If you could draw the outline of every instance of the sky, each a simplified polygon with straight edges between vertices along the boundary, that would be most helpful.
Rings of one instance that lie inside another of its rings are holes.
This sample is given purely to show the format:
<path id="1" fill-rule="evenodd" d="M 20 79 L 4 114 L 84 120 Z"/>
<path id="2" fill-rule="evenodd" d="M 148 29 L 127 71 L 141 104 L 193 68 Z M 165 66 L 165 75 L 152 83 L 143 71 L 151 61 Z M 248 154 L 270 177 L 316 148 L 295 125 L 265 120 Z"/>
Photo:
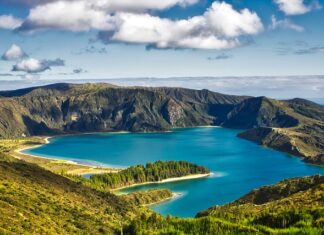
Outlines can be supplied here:
<path id="1" fill-rule="evenodd" d="M 318 97 L 323 90 L 324 60 L 324 0 L 227 0 L 221 1 L 201 0 L 51 0 L 0 0 L 0 86 L 2 81 L 20 80 L 25 82 L 39 80 L 108 79 L 151 78 L 160 78 L 145 84 L 155 84 L 163 78 L 168 78 L 162 82 L 178 83 L 174 79 L 187 77 L 191 87 L 201 87 L 193 77 L 216 77 L 220 79 L 228 77 L 242 77 L 242 80 L 227 80 L 229 84 L 242 87 L 240 92 L 244 93 L 246 77 L 261 77 L 275 84 L 280 76 L 285 79 L 289 76 L 294 84 L 297 80 L 301 88 L 305 86 L 309 87 L 308 96 Z M 314 81 L 309 76 L 321 77 L 317 84 L 309 81 Z M 281 90 L 290 87 L 282 85 Z"/>

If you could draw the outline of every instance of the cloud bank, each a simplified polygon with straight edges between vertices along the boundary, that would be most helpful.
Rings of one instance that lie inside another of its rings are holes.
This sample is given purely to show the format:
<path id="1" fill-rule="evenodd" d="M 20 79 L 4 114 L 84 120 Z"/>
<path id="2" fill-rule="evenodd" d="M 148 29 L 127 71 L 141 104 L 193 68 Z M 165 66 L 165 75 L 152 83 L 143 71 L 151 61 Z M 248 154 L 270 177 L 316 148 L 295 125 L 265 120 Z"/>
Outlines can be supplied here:
<path id="1" fill-rule="evenodd" d="M 145 44 L 157 48 L 182 48 L 205 49 L 226 49 L 241 46 L 240 37 L 243 36 L 255 35 L 263 31 L 263 25 L 258 15 L 248 9 L 236 10 L 229 3 L 215 1 L 203 14 L 186 19 L 174 20 L 151 15 L 147 10 L 161 10 L 169 8 L 176 5 L 184 6 L 195 4 L 198 0 L 166 0 L 162 1 L 148 0 L 141 0 L 135 1 L 131 0 L 93 1 L 77 0 L 71 1 L 55 1 L 40 5 L 38 5 L 31 9 L 27 18 L 18 30 L 28 32 L 51 29 L 64 30 L 76 32 L 94 30 L 99 30 L 98 39 L 106 43 L 117 42 L 128 43 Z"/>
<path id="2" fill-rule="evenodd" d="M 295 54 L 300 55 L 312 54 L 319 53 L 324 53 L 324 46 L 320 47 L 322 46 L 314 46 L 316 47 L 311 47 L 297 50 L 293 53 Z"/>
<path id="3" fill-rule="evenodd" d="M 257 14 L 247 9 L 237 11 L 230 5 L 224 2 L 214 2 L 211 6 L 203 15 L 190 18 L 183 20 L 171 20 L 147 14 L 118 13 L 114 16 L 115 26 L 113 30 L 101 32 L 99 35 L 99 39 L 105 42 L 118 42 L 146 44 L 158 48 L 182 48 L 205 49 L 227 49 L 236 47 L 240 45 L 239 37 L 243 35 L 255 35 L 259 33 L 263 30 L 263 25 Z"/>
<path id="4" fill-rule="evenodd" d="M 303 98 L 324 98 L 324 76 L 274 76 L 264 77 L 195 77 L 161 78 L 135 78 L 113 79 L 92 79 L 82 80 L 78 79 L 62 80 L 62 81 L 72 83 L 86 83 L 105 82 L 125 86 L 158 86 L 181 87 L 196 89 L 207 89 L 225 94 L 259 96 L 266 96 L 274 98 L 286 99 L 298 97 Z M 27 78 L 30 80 L 15 80 L 1 81 L 0 90 L 16 89 L 30 87 L 32 82 L 33 86 L 44 85 L 58 82 L 61 80 L 51 80 L 47 79 L 34 81 L 30 81 L 34 74 L 28 74 Z"/>

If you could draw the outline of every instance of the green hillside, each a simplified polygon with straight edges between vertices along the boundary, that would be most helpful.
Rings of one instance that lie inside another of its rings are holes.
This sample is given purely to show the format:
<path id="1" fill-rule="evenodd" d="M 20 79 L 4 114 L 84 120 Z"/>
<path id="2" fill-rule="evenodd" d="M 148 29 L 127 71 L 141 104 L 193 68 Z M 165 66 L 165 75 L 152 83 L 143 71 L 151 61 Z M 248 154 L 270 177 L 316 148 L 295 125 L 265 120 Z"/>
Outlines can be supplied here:
<path id="1" fill-rule="evenodd" d="M 266 186 L 251 192 L 235 202 L 222 206 L 216 206 L 208 209 L 197 214 L 197 218 L 189 219 L 185 219 L 169 217 L 165 218 L 155 214 L 148 216 L 143 215 L 141 218 L 134 221 L 127 228 L 127 234 L 228 234 L 323 234 L 324 230 L 324 176 L 317 176 L 298 178 L 286 180 L 272 186 Z"/>
<path id="2" fill-rule="evenodd" d="M 271 186 L 266 186 L 251 192 L 234 202 L 226 205 L 213 207 L 198 213 L 196 218 L 185 219 L 161 216 L 141 205 L 155 203 L 169 198 L 173 194 L 167 190 L 154 190 L 118 196 L 104 191 L 98 191 L 60 175 L 55 174 L 36 165 L 17 160 L 2 152 L 0 156 L 0 234 L 120 234 L 122 227 L 124 234 L 322 234 L 324 219 L 324 176 L 317 176 L 289 179 Z"/>
<path id="3" fill-rule="evenodd" d="M 146 212 L 145 208 L 136 207 L 131 201 L 123 200 L 114 194 L 108 193 L 100 192 L 76 183 L 66 178 L 43 169 L 35 165 L 12 159 L 12 158 L 0 152 L 0 234 L 111 234 L 117 232 L 121 222 L 126 223 L 136 216 L 140 214 L 142 210 Z"/>
<path id="4" fill-rule="evenodd" d="M 298 156 L 302 157 L 308 162 L 316 164 L 324 164 L 324 107 L 303 99 L 283 100 L 276 100 L 263 97 L 251 97 L 226 95 L 206 90 L 195 90 L 180 88 L 171 88 L 121 87 L 108 84 L 67 84 L 61 83 L 39 87 L 10 91 L 0 91 L 0 138 L 14 138 L 28 136 L 107 131 L 129 131 L 133 132 L 164 131 L 177 127 L 191 127 L 205 125 L 217 125 L 231 128 L 248 129 L 238 136 L 266 146 Z"/>
<path id="5" fill-rule="evenodd" d="M 94 187 L 101 190 L 106 190 L 128 186 L 135 184 L 138 184 L 150 182 L 158 182 L 170 178 L 174 178 L 197 174 L 209 174 L 210 172 L 207 168 L 183 161 L 158 161 L 153 163 L 148 163 L 144 166 L 145 165 L 139 165 L 130 167 L 120 171 L 116 173 L 96 174 L 91 176 L 89 180 L 82 179 L 82 182 L 86 185 Z"/>

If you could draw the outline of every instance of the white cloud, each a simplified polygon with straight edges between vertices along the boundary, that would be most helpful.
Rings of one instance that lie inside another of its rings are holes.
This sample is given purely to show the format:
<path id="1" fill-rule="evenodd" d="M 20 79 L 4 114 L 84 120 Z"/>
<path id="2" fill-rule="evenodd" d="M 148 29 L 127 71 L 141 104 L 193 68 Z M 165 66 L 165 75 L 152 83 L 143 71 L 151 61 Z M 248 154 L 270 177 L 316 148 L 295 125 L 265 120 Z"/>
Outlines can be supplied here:
<path id="1" fill-rule="evenodd" d="M 311 11 L 311 10 L 320 8 L 321 7 L 318 1 L 314 1 L 314 3 L 310 5 L 306 5 L 304 2 L 304 0 L 274 0 L 274 1 L 279 7 L 279 9 L 287 15 L 297 15 L 304 14 Z"/>
<path id="2" fill-rule="evenodd" d="M 42 72 L 50 68 L 50 67 L 46 65 L 40 61 L 36 59 L 32 58 L 27 58 L 29 59 L 25 59 L 19 62 L 15 65 L 13 66 L 12 71 L 20 71 L 30 73 L 35 73 Z"/>
<path id="3" fill-rule="evenodd" d="M 138 43 L 147 44 L 153 47 L 162 48 L 186 48 L 209 49 L 226 49 L 235 47 L 240 45 L 239 37 L 242 35 L 253 35 L 263 31 L 263 26 L 261 21 L 256 13 L 246 9 L 237 12 L 231 5 L 224 2 L 214 2 L 208 10 L 202 15 L 180 20 L 172 20 L 151 15 L 148 13 L 138 11 L 152 9 L 164 9 L 175 5 L 179 5 L 183 6 L 196 3 L 198 0 L 166 0 L 162 1 L 148 0 L 140 0 L 136 1 L 130 0 L 117 0 L 105 1 L 101 0 L 89 1 L 77 0 L 79 1 L 59 1 L 37 6 L 31 10 L 27 19 L 19 30 L 32 31 L 40 29 L 57 29 L 73 31 L 87 31 L 93 29 L 101 31 L 99 38 L 106 42 L 110 41 L 132 43 Z M 126 12 L 122 10 L 134 11 L 132 12 Z"/>
<path id="4" fill-rule="evenodd" d="M 234 10 L 231 5 L 224 2 L 214 2 L 210 8 L 201 16 L 197 16 L 184 20 L 171 20 L 147 14 L 118 13 L 113 17 L 116 25 L 114 30 L 106 34 L 101 34 L 100 39 L 107 41 L 112 41 L 132 43 L 140 43 L 152 45 L 158 48 L 185 48 L 208 49 L 226 49 L 235 47 L 240 45 L 239 36 L 244 35 L 253 35 L 263 31 L 263 26 L 261 21 L 257 14 L 246 9 L 239 11 Z"/>
<path id="5" fill-rule="evenodd" d="M 31 31 L 39 29 L 60 29 L 72 31 L 87 31 L 92 29 L 106 30 L 112 28 L 109 22 L 110 18 L 110 15 L 106 14 L 103 10 L 91 8 L 85 1 L 57 1 L 59 2 L 48 3 L 48 4 L 36 6 L 35 8 L 31 9 L 26 21 L 22 25 L 20 29 L 21 30 Z"/>
<path id="6" fill-rule="evenodd" d="M 17 45 L 16 44 L 12 44 L 10 48 L 2 55 L 2 59 L 5 60 L 18 60 L 26 56 L 27 56 L 25 52 Z"/>
<path id="7" fill-rule="evenodd" d="M 273 29 L 281 28 L 286 29 L 291 29 L 298 32 L 304 32 L 305 28 L 301 26 L 296 24 L 289 19 L 287 19 L 277 20 L 275 16 L 272 16 L 271 19 L 271 24 L 270 28 Z"/>
<path id="8" fill-rule="evenodd" d="M 13 66 L 12 71 L 20 71 L 30 73 L 36 73 L 43 72 L 49 69 L 51 69 L 51 67 L 58 66 L 65 66 L 65 61 L 59 58 L 58 58 L 54 60 L 47 60 L 49 59 L 40 60 L 32 58 L 28 58 L 23 60 L 22 60 Z"/>
<path id="9" fill-rule="evenodd" d="M 137 12 L 144 12 L 148 10 L 161 10 L 169 8 L 176 5 L 185 6 L 196 3 L 199 0 L 135 0 L 137 1 L 131 0 L 94 0 L 90 1 L 86 0 L 72 0 L 68 1 L 48 1 L 42 4 L 35 2 L 39 4 L 30 10 L 28 17 L 20 29 L 24 31 L 32 31 L 38 29 L 60 29 L 74 31 L 87 31 L 91 29 L 104 30 L 111 29 L 111 14 L 118 11 Z"/>
<path id="10" fill-rule="evenodd" d="M 12 30 L 17 28 L 21 26 L 22 22 L 22 20 L 16 18 L 11 15 L 0 15 L 0 28 Z"/>
<path id="11" fill-rule="evenodd" d="M 231 5 L 224 2 L 220 3 L 221 2 L 214 2 L 204 15 L 204 17 L 210 29 L 213 29 L 214 33 L 223 35 L 229 37 L 234 37 L 239 36 L 243 34 L 256 34 L 260 32 L 263 28 L 261 21 L 257 14 L 247 9 L 246 8 L 240 11 L 236 11 Z"/>

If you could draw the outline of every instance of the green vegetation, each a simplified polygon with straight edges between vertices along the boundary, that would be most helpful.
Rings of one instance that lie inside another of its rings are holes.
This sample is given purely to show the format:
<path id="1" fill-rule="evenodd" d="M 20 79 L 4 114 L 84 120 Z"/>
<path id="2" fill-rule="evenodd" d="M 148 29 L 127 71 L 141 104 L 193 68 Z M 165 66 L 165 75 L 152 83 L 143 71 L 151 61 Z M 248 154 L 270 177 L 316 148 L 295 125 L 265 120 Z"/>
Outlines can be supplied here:
<path id="1" fill-rule="evenodd" d="M 189 127 L 205 125 L 217 125 L 230 128 L 249 129 L 239 136 L 278 150 L 302 157 L 308 162 L 315 164 L 324 164 L 324 107 L 303 99 L 277 100 L 261 97 L 231 96 L 205 90 L 194 90 L 179 88 L 159 88 L 119 87 L 107 84 L 53 84 L 47 86 L 11 91 L 0 91 L 0 138 L 8 138 L 41 135 L 52 135 L 66 133 L 77 133 L 101 131 L 130 131 L 134 132 L 157 131 L 165 131 L 175 127 Z"/>
<path id="2" fill-rule="evenodd" d="M 4 139 L 0 139 L 0 152 L 9 153 L 12 151 L 18 149 L 16 148 L 28 147 L 38 145 L 45 144 L 45 142 L 43 138 L 39 137 L 30 137 L 28 138 L 22 138 Z"/>
<path id="3" fill-rule="evenodd" d="M 266 186 L 253 191 L 234 202 L 223 206 L 213 207 L 199 213 L 196 218 L 181 219 L 168 216 L 163 217 L 140 205 L 154 203 L 168 198 L 173 194 L 168 190 L 153 190 L 125 195 L 117 196 L 108 192 L 100 191 L 51 172 L 36 165 L 18 160 L 5 153 L 0 152 L 0 234 L 120 234 L 121 229 L 127 234 L 245 234 L 323 234 L 324 216 L 324 176 L 318 176 L 290 179 L 271 186 Z M 158 163 L 161 169 L 175 169 L 165 167 L 178 165 L 173 162 L 172 164 Z M 154 164 L 147 164 L 152 167 L 140 167 L 140 169 L 153 169 Z M 204 172 L 207 170 L 203 168 L 199 170 Z"/>
<path id="4" fill-rule="evenodd" d="M 323 234 L 324 230 L 324 176 L 316 176 L 291 179 L 283 181 L 276 185 L 263 187 L 253 191 L 234 202 L 226 205 L 213 207 L 197 214 L 197 218 L 189 219 L 174 218 L 169 216 L 165 218 L 155 214 L 149 216 L 144 215 L 139 219 L 133 221 L 126 229 L 126 234 L 319 234 Z"/>
<path id="5" fill-rule="evenodd" d="M 226 126 L 233 127 L 240 127 L 253 128 L 239 134 L 240 137 L 256 142 L 262 145 L 298 156 L 302 157 L 306 162 L 320 165 L 324 165 L 324 107 L 303 99 L 296 99 L 284 101 L 275 100 L 264 97 L 248 99 L 231 112 L 227 121 Z"/>
<path id="6" fill-rule="evenodd" d="M 109 234 L 118 233 L 122 223 L 129 223 L 129 221 L 142 213 L 151 213 L 147 209 L 135 206 L 135 204 L 127 201 L 113 194 L 101 192 L 84 186 L 32 164 L 17 160 L 6 154 L 0 152 L 0 234 Z"/>
<path id="7" fill-rule="evenodd" d="M 324 176 L 316 175 L 311 177 L 293 178 L 284 180 L 274 185 L 264 186 L 258 189 L 254 190 L 234 202 L 240 204 L 252 203 L 258 205 L 264 204 L 273 201 L 285 198 L 301 191 L 309 190 L 309 188 L 316 187 L 319 185 L 324 184 Z"/>
<path id="8" fill-rule="evenodd" d="M 119 171 L 119 169 L 104 168 L 100 167 L 96 167 L 81 165 L 70 163 L 70 161 L 59 160 L 46 158 L 35 157 L 19 153 L 16 150 L 24 148 L 28 148 L 47 143 L 44 137 L 25 137 L 23 138 L 0 139 L 0 152 L 3 152 L 23 161 L 35 164 L 53 172 L 59 174 L 72 174 L 74 175 L 89 174 L 113 172 Z"/>
<path id="9" fill-rule="evenodd" d="M 137 205 L 148 205 L 163 202 L 163 201 L 171 199 L 173 197 L 173 193 L 170 190 L 166 189 L 153 189 L 151 190 L 135 192 L 127 194 L 120 196 L 122 199 L 135 203 Z"/>
<path id="10" fill-rule="evenodd" d="M 142 165 L 133 166 L 123 170 L 116 173 L 96 174 L 91 176 L 89 180 L 81 180 L 86 184 L 101 190 L 106 190 L 118 188 L 128 186 L 135 184 L 150 182 L 158 182 L 166 179 L 171 178 L 186 176 L 196 174 L 205 174 L 209 173 L 209 169 L 194 164 L 182 161 L 158 161 L 154 163 L 148 163 L 144 166 Z"/>
<path id="11" fill-rule="evenodd" d="M 164 217 L 142 206 L 166 200 L 172 197 L 172 192 L 165 189 L 144 191 L 118 196 L 106 191 L 112 188 L 150 181 L 154 182 L 172 177 L 177 177 L 192 174 L 204 174 L 210 172 L 205 168 L 190 163 L 177 161 L 149 163 L 144 166 L 140 165 L 128 168 L 119 172 L 100 175 L 95 175 L 89 180 L 79 176 L 66 174 L 60 175 L 53 173 L 53 169 L 60 169 L 59 164 L 54 167 L 54 163 L 40 160 L 31 160 L 27 158 L 17 159 L 18 155 L 12 151 L 22 146 L 29 146 L 42 143 L 42 138 L 23 138 L 21 139 L 8 139 L 0 141 L 0 234 L 119 234 L 122 229 L 125 234 L 202 234 L 312 234 L 316 235 L 324 234 L 324 177 L 319 175 L 307 177 L 288 179 L 271 186 L 265 186 L 250 192 L 234 202 L 221 206 L 212 207 L 197 214 L 196 218 L 175 218 L 170 216 Z M 28 161 L 34 161 L 43 167 L 38 166 Z M 11 157 L 15 154 L 16 158 Z"/>
<path id="12" fill-rule="evenodd" d="M 196 219 L 192 218 L 184 219 L 178 218 L 174 218 L 169 216 L 165 218 L 157 214 L 152 214 L 151 216 L 147 216 L 143 215 L 141 218 L 134 221 L 128 226 L 124 230 L 125 234 L 136 235 L 149 235 L 168 234 L 183 235 L 187 234 L 194 235 L 203 235 L 226 234 L 257 234 L 258 230 L 252 227 L 244 226 L 233 223 L 223 220 L 211 217 L 200 218 Z"/>

